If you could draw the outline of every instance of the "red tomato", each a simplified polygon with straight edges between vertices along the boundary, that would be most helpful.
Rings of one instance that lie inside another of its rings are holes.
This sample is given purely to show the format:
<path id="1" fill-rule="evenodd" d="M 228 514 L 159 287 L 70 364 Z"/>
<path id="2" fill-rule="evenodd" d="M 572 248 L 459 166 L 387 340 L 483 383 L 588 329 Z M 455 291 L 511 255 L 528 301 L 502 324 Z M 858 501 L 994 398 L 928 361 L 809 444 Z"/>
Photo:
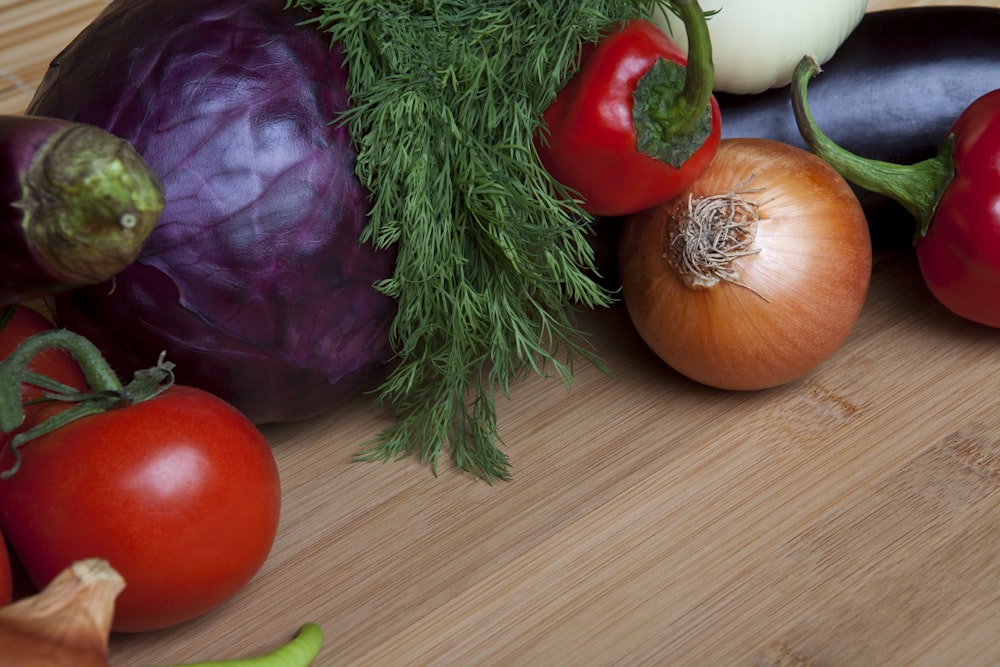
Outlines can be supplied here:
<path id="1" fill-rule="evenodd" d="M 117 599 L 113 630 L 129 632 L 152 630 L 186 621 L 212 609 L 231 597 L 255 575 L 271 550 L 281 509 L 278 470 L 267 442 L 255 426 L 229 404 L 208 393 L 190 387 L 174 386 L 155 398 L 80 419 L 23 445 L 21 470 L 0 485 L 0 526 L 36 586 L 42 587 L 74 560 L 102 556 L 123 575 L 127 586 Z M 13 457 L 5 448 L 0 465 L 9 468 Z"/>
<path id="2" fill-rule="evenodd" d="M 13 580 L 10 562 L 7 552 L 4 538 L 0 534 L 0 607 L 10 603 L 12 598 L 13 584 Z"/>
<path id="3" fill-rule="evenodd" d="M 0 360 L 4 360 L 26 339 L 36 334 L 54 329 L 52 323 L 37 310 L 27 306 L 19 304 L 2 307 L 0 311 Z M 81 390 L 87 389 L 87 381 L 79 365 L 69 353 L 59 349 L 47 349 L 33 357 L 28 365 L 28 369 L 71 387 Z M 0 432 L 0 448 L 5 449 L 11 438 L 19 432 L 29 429 L 47 416 L 65 408 L 67 404 L 57 403 L 41 403 L 24 406 L 25 418 L 21 426 L 10 432 Z M 39 398 L 43 393 L 42 389 L 30 383 L 21 383 L 21 396 L 23 401 Z"/>
<path id="4" fill-rule="evenodd" d="M 0 318 L 0 359 L 5 359 L 24 339 L 54 327 L 39 311 L 25 305 L 15 305 L 3 310 L 4 315 L 10 315 L 9 319 Z M 70 355 L 60 350 L 48 350 L 35 357 L 29 365 L 30 369 L 65 384 L 81 389 L 86 387 L 86 382 L 82 372 Z M 13 576 L 4 538 L 0 536 L 0 605 L 8 604 L 12 600 Z M 22 384 L 21 391 L 22 397 L 26 399 L 39 397 L 41 389 L 29 384 Z M 5 447 L 12 434 L 0 433 L 0 447 Z"/>

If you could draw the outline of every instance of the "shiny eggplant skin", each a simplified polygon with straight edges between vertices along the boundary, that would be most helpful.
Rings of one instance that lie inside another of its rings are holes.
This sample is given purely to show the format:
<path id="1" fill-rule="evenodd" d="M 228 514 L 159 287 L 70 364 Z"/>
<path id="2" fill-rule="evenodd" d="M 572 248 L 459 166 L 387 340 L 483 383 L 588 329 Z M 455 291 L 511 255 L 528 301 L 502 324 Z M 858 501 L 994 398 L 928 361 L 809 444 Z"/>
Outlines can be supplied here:
<path id="1" fill-rule="evenodd" d="M 978 97 L 1000 87 L 1000 7 L 958 6 L 897 8 L 869 13 L 808 86 L 809 104 L 820 128 L 842 147 L 868 158 L 908 164 L 934 156 L 952 122 Z M 717 94 L 723 115 L 723 137 L 765 137 L 804 147 L 792 110 L 789 86 L 754 95 Z M 899 205 L 880 195 L 856 190 L 871 222 L 877 215 L 882 232 L 891 226 L 905 242 L 912 230 L 912 220 Z"/>

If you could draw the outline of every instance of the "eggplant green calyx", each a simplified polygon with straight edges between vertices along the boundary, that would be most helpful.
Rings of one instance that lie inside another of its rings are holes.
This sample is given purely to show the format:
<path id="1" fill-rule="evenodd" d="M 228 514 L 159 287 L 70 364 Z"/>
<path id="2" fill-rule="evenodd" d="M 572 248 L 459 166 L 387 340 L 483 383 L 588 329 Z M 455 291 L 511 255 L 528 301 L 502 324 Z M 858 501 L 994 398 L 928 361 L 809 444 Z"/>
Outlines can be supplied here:
<path id="1" fill-rule="evenodd" d="M 662 58 L 639 79 L 633 98 L 633 117 L 639 150 L 678 169 L 704 144 L 712 130 L 712 116 L 711 101 L 714 79 L 710 36 L 705 14 L 695 0 L 680 0 L 672 3 L 672 8 L 685 25 L 689 45 L 687 67 Z"/>
<path id="2" fill-rule="evenodd" d="M 306 667 L 311 664 L 318 654 L 322 644 L 323 635 L 320 626 L 312 621 L 302 625 L 295 637 L 284 645 L 267 654 L 241 659 L 188 663 L 175 667 Z"/>
<path id="3" fill-rule="evenodd" d="M 935 157 L 911 164 L 904 165 L 866 158 L 854 154 L 838 145 L 820 130 L 808 106 L 807 91 L 808 82 L 822 69 L 813 57 L 805 56 L 794 70 L 792 84 L 792 104 L 799 131 L 809 148 L 828 163 L 847 180 L 866 190 L 887 196 L 902 205 L 917 221 L 914 241 L 925 235 L 934 215 L 941 197 L 954 178 L 955 173 L 953 156 L 954 140 L 950 135 L 942 144 Z"/>
<path id="4" fill-rule="evenodd" d="M 23 223 L 27 237 L 35 250 L 56 271 L 64 276 L 68 284 L 94 284 L 114 275 L 133 261 L 160 218 L 164 205 L 163 186 L 145 162 L 128 142 L 94 126 L 73 123 L 53 133 L 37 151 L 22 181 L 22 198 L 16 205 L 25 211 Z"/>
<path id="5" fill-rule="evenodd" d="M 36 334 L 24 340 L 0 365 L 0 432 L 9 433 L 22 425 L 26 417 L 21 398 L 21 383 L 28 382 L 44 389 L 42 401 L 58 401 L 73 404 L 13 437 L 8 444 L 16 458 L 11 468 L 0 472 L 0 479 L 8 479 L 18 471 L 21 461 L 20 447 L 31 440 L 56 430 L 80 418 L 152 399 L 173 385 L 173 364 L 160 358 L 154 367 L 136 372 L 131 382 L 124 386 L 97 348 L 83 336 L 63 329 L 56 329 Z M 82 392 L 30 371 L 27 366 L 35 356 L 48 349 L 61 349 L 69 353 L 79 365 L 88 384 L 88 391 Z"/>

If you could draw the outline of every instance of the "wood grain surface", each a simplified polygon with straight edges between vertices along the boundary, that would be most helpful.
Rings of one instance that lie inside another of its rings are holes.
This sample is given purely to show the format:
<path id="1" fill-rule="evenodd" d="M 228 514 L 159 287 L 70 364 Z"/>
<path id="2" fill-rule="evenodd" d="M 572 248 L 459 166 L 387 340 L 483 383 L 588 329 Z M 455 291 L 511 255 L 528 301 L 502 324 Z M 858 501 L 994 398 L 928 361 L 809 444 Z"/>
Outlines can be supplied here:
<path id="1" fill-rule="evenodd" d="M 388 422 L 362 400 L 308 422 L 268 428 L 285 486 L 282 522 L 274 550 L 258 576 L 235 598 L 206 616 L 167 631 L 111 638 L 112 664 L 121 667 L 228 658 L 263 652 L 287 640 L 303 621 L 318 621 L 326 634 L 319 665 L 515 665 L 990 666 L 1000 659 L 1000 333 L 953 318 L 929 296 L 908 248 L 878 250 L 869 299 L 848 343 L 830 361 L 799 383 L 760 393 L 727 393 L 696 386 L 668 370 L 640 342 L 621 307 L 584 315 L 581 323 L 615 373 L 611 378 L 582 365 L 570 391 L 554 379 L 529 378 L 515 386 L 512 398 L 499 404 L 502 434 L 513 463 L 514 481 L 487 486 L 444 466 L 436 478 L 418 460 L 376 465 L 350 462 L 353 453 Z M 0 0 L 0 113 L 21 113 L 48 62 L 105 4 L 94 0 Z M 946 3 L 871 1 L 870 9 Z"/>

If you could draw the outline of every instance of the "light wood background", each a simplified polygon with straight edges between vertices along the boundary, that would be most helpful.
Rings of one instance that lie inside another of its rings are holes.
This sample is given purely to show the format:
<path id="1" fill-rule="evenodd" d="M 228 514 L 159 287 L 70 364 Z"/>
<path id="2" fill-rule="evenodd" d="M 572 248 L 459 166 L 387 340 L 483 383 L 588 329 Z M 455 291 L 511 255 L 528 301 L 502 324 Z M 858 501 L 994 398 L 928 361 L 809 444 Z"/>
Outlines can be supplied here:
<path id="1" fill-rule="evenodd" d="M 200 619 L 166 631 L 111 639 L 112 662 L 117 666 L 163 664 L 251 655 L 283 643 L 304 620 L 318 621 L 327 635 L 319 665 L 724 665 L 784 666 L 999 665 L 1000 654 L 1000 333 L 953 318 L 929 296 L 907 248 L 878 251 L 870 296 L 849 342 L 834 358 L 804 380 L 776 390 L 743 394 L 716 392 L 685 381 L 656 361 L 634 334 L 621 306 L 582 319 L 616 377 L 582 366 L 570 392 L 555 380 L 527 379 L 498 407 L 515 480 L 490 486 L 444 468 L 436 478 L 416 460 L 383 465 L 350 463 L 351 454 L 386 422 L 360 401 L 306 423 L 267 428 L 284 479 L 284 514 L 274 551 L 258 576 L 233 600 Z M 95 0 L 0 0 L 0 113 L 22 112 L 48 62 L 105 4 Z M 943 3 L 871 1 L 870 9 Z"/>

